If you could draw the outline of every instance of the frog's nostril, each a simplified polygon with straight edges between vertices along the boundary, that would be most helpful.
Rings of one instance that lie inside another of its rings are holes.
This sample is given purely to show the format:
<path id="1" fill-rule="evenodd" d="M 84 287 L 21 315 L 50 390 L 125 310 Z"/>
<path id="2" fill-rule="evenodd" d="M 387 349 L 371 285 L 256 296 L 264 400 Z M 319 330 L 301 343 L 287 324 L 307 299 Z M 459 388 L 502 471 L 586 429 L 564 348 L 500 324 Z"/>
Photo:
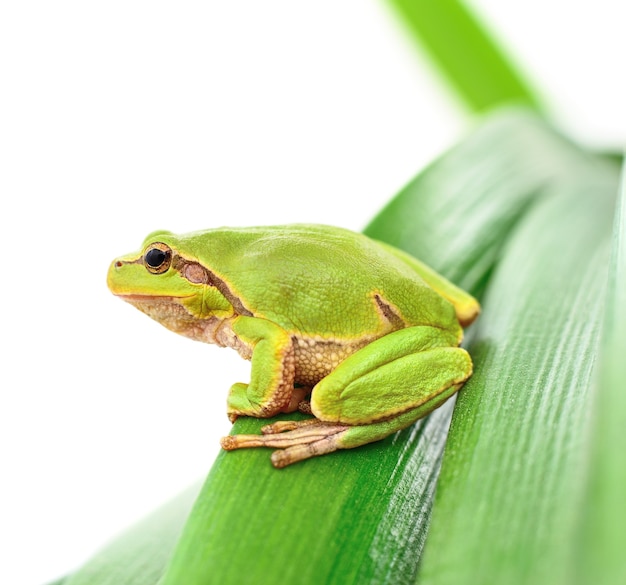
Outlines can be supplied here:
<path id="1" fill-rule="evenodd" d="M 116 269 L 117 268 L 120 268 L 123 264 L 122 262 L 118 260 L 115 264 Z"/>

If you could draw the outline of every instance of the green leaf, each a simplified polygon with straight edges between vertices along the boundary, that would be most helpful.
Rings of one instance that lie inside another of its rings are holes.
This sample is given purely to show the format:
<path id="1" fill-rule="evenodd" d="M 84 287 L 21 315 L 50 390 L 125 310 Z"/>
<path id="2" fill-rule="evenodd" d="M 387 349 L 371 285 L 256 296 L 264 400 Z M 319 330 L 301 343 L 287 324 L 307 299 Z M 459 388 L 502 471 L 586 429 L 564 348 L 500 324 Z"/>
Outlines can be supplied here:
<path id="1" fill-rule="evenodd" d="M 585 399 L 597 334 L 608 247 L 604 235 L 610 219 L 617 167 L 573 146 L 538 118 L 522 110 L 508 110 L 488 118 L 471 136 L 416 177 L 367 228 L 366 233 L 409 250 L 473 292 L 484 292 L 483 313 L 469 336 L 477 372 L 460 394 L 422 573 L 423 578 L 460 583 L 499 582 L 496 577 L 542 575 L 547 565 L 534 539 L 553 545 L 548 533 L 560 519 L 568 525 L 558 527 L 568 543 L 554 546 L 555 571 L 559 574 L 571 544 L 582 488 L 569 488 L 581 445 L 588 433 L 584 408 L 577 399 Z M 425 539 L 451 411 L 451 401 L 425 419 L 382 442 L 305 461 L 282 470 L 271 468 L 268 450 L 245 450 L 219 454 L 180 536 L 178 530 L 187 510 L 164 516 L 171 526 L 159 528 L 158 539 L 145 540 L 151 529 L 139 528 L 113 545 L 72 578 L 69 583 L 153 585 L 168 564 L 159 585 L 221 583 L 414 583 Z M 234 433 L 255 433 L 266 420 L 238 419 Z M 491 553 L 512 542 L 524 545 L 509 557 Z M 161 524 L 157 513 L 150 522 L 154 530 Z M 538 562 L 535 570 L 524 562 Z"/>
<path id="2" fill-rule="evenodd" d="M 604 319 L 603 343 L 599 361 L 597 392 L 595 398 L 593 457 L 590 473 L 590 490 L 582 527 L 579 583 L 620 584 L 626 583 L 626 498 L 623 493 L 626 482 L 626 458 L 623 453 L 626 442 L 626 394 L 623 389 L 626 378 L 626 265 L 626 184 L 623 181 L 616 213 L 606 309 Z"/>
<path id="3" fill-rule="evenodd" d="M 484 301 L 484 312 L 474 332 L 470 348 L 476 364 L 475 372 L 458 399 L 450 431 L 433 513 L 432 524 L 420 574 L 421 584 L 544 583 L 567 585 L 575 580 L 579 521 L 585 494 L 593 376 L 603 316 L 611 228 L 618 175 L 615 165 L 597 163 L 573 165 L 566 176 L 546 185 L 547 194 L 530 208 L 512 232 L 489 281 Z"/>
<path id="4" fill-rule="evenodd" d="M 540 109 L 539 102 L 528 84 L 514 68 L 511 62 L 465 6 L 457 0 L 389 0 L 402 18 L 413 38 L 421 44 L 446 78 L 468 105 L 476 111 L 484 111 L 494 107 L 513 102 Z"/>
<path id="5" fill-rule="evenodd" d="M 279 472 L 270 467 L 267 451 L 222 453 L 211 471 L 163 580 L 163 585 L 185 582 L 191 585 L 214 581 L 222 583 L 296 581 L 300 583 L 407 583 L 413 581 L 428 521 L 431 498 L 447 426 L 447 411 L 439 411 L 425 421 L 381 443 L 304 462 Z M 613 167 L 603 165 L 558 136 L 533 116 L 514 110 L 491 119 L 470 138 L 420 175 L 366 230 L 370 235 L 393 242 L 421 256 L 448 275 L 464 274 L 463 284 L 474 290 L 483 287 L 499 258 L 504 240 L 508 239 L 514 227 L 540 200 L 554 198 L 549 185 L 571 175 L 571 168 L 589 168 L 614 180 Z M 244 419 L 236 423 L 234 433 L 259 432 L 262 421 Z"/>
<path id="6" fill-rule="evenodd" d="M 279 471 L 270 466 L 268 450 L 241 451 L 220 454 L 203 488 L 162 584 L 184 583 L 190 585 L 212 582 L 223 583 L 362 583 L 373 575 L 394 575 L 393 563 L 415 573 L 412 558 L 422 545 L 424 534 L 414 528 L 421 525 L 428 512 L 435 479 L 428 470 L 437 465 L 445 437 L 440 429 L 448 425 L 449 409 L 442 409 L 434 417 L 381 443 L 308 461 Z M 263 421 L 244 419 L 235 424 L 235 432 L 258 432 Z M 403 544 L 400 548 L 390 536 L 394 531 Z M 406 508 L 407 500 L 417 505 Z"/>

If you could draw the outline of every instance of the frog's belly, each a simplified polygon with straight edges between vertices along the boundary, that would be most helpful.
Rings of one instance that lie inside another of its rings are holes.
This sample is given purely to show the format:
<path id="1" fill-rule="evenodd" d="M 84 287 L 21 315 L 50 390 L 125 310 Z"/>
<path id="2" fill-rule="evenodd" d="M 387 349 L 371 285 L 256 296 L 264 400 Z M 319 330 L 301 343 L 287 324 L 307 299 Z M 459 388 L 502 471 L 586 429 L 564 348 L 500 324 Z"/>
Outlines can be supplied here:
<path id="1" fill-rule="evenodd" d="M 344 341 L 337 341 L 320 338 L 310 337 L 303 338 L 294 336 L 293 341 L 295 364 L 295 382 L 301 385 L 311 387 L 313 386 L 337 367 L 347 357 L 371 341 L 373 339 L 361 339 L 348 342 Z"/>

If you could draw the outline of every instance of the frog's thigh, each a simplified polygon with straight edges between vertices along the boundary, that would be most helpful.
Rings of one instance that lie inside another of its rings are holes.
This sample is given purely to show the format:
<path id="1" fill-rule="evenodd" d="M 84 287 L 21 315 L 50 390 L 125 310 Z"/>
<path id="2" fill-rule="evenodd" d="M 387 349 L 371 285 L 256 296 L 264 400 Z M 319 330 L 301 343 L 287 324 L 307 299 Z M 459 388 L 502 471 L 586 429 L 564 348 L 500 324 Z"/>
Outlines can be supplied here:
<path id="1" fill-rule="evenodd" d="M 459 383 L 450 386 L 431 400 L 419 406 L 409 410 L 396 416 L 391 419 L 370 424 L 353 426 L 349 427 L 338 439 L 338 448 L 343 449 L 349 449 L 377 441 L 409 426 L 432 411 L 440 406 L 457 391 L 463 386 L 463 383 Z"/>
<path id="2" fill-rule="evenodd" d="M 381 431 L 388 426 L 390 419 L 402 419 L 405 427 L 438 406 L 457 390 L 472 374 L 472 363 L 468 353 L 457 346 L 454 334 L 433 327 L 418 326 L 403 329 L 387 335 L 366 346 L 346 359 L 330 374 L 314 387 L 311 398 L 311 406 L 314 416 L 323 421 L 358 426 L 378 423 Z M 384 436 L 402 427 L 396 423 Z"/>
<path id="3" fill-rule="evenodd" d="M 263 417 L 272 416 L 288 407 L 292 395 L 295 371 L 295 363 L 293 345 L 291 337 L 284 329 L 268 320 L 243 316 L 234 321 L 233 329 L 239 338 L 253 347 L 251 363 L 251 378 L 249 384 L 236 383 L 232 386 L 228 398 L 228 413 L 232 420 L 240 415 Z"/>

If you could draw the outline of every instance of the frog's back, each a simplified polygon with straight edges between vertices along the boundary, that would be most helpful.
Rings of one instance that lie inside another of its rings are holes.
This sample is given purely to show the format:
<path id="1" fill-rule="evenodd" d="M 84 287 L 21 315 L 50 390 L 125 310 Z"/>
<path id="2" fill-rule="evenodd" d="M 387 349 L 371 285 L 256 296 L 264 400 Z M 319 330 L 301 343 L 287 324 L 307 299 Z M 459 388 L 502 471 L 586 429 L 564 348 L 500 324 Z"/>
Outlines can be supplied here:
<path id="1" fill-rule="evenodd" d="M 412 325 L 431 325 L 456 331 L 459 327 L 452 305 L 428 286 L 409 265 L 377 243 L 363 235 L 339 228 L 321 225 L 296 224 L 253 228 L 222 228 L 180 236 L 178 241 L 187 243 L 185 247 L 230 288 L 230 292 L 254 315 L 272 320 L 290 331 L 325 337 L 359 338 L 365 335 L 380 335 L 390 330 Z"/>

